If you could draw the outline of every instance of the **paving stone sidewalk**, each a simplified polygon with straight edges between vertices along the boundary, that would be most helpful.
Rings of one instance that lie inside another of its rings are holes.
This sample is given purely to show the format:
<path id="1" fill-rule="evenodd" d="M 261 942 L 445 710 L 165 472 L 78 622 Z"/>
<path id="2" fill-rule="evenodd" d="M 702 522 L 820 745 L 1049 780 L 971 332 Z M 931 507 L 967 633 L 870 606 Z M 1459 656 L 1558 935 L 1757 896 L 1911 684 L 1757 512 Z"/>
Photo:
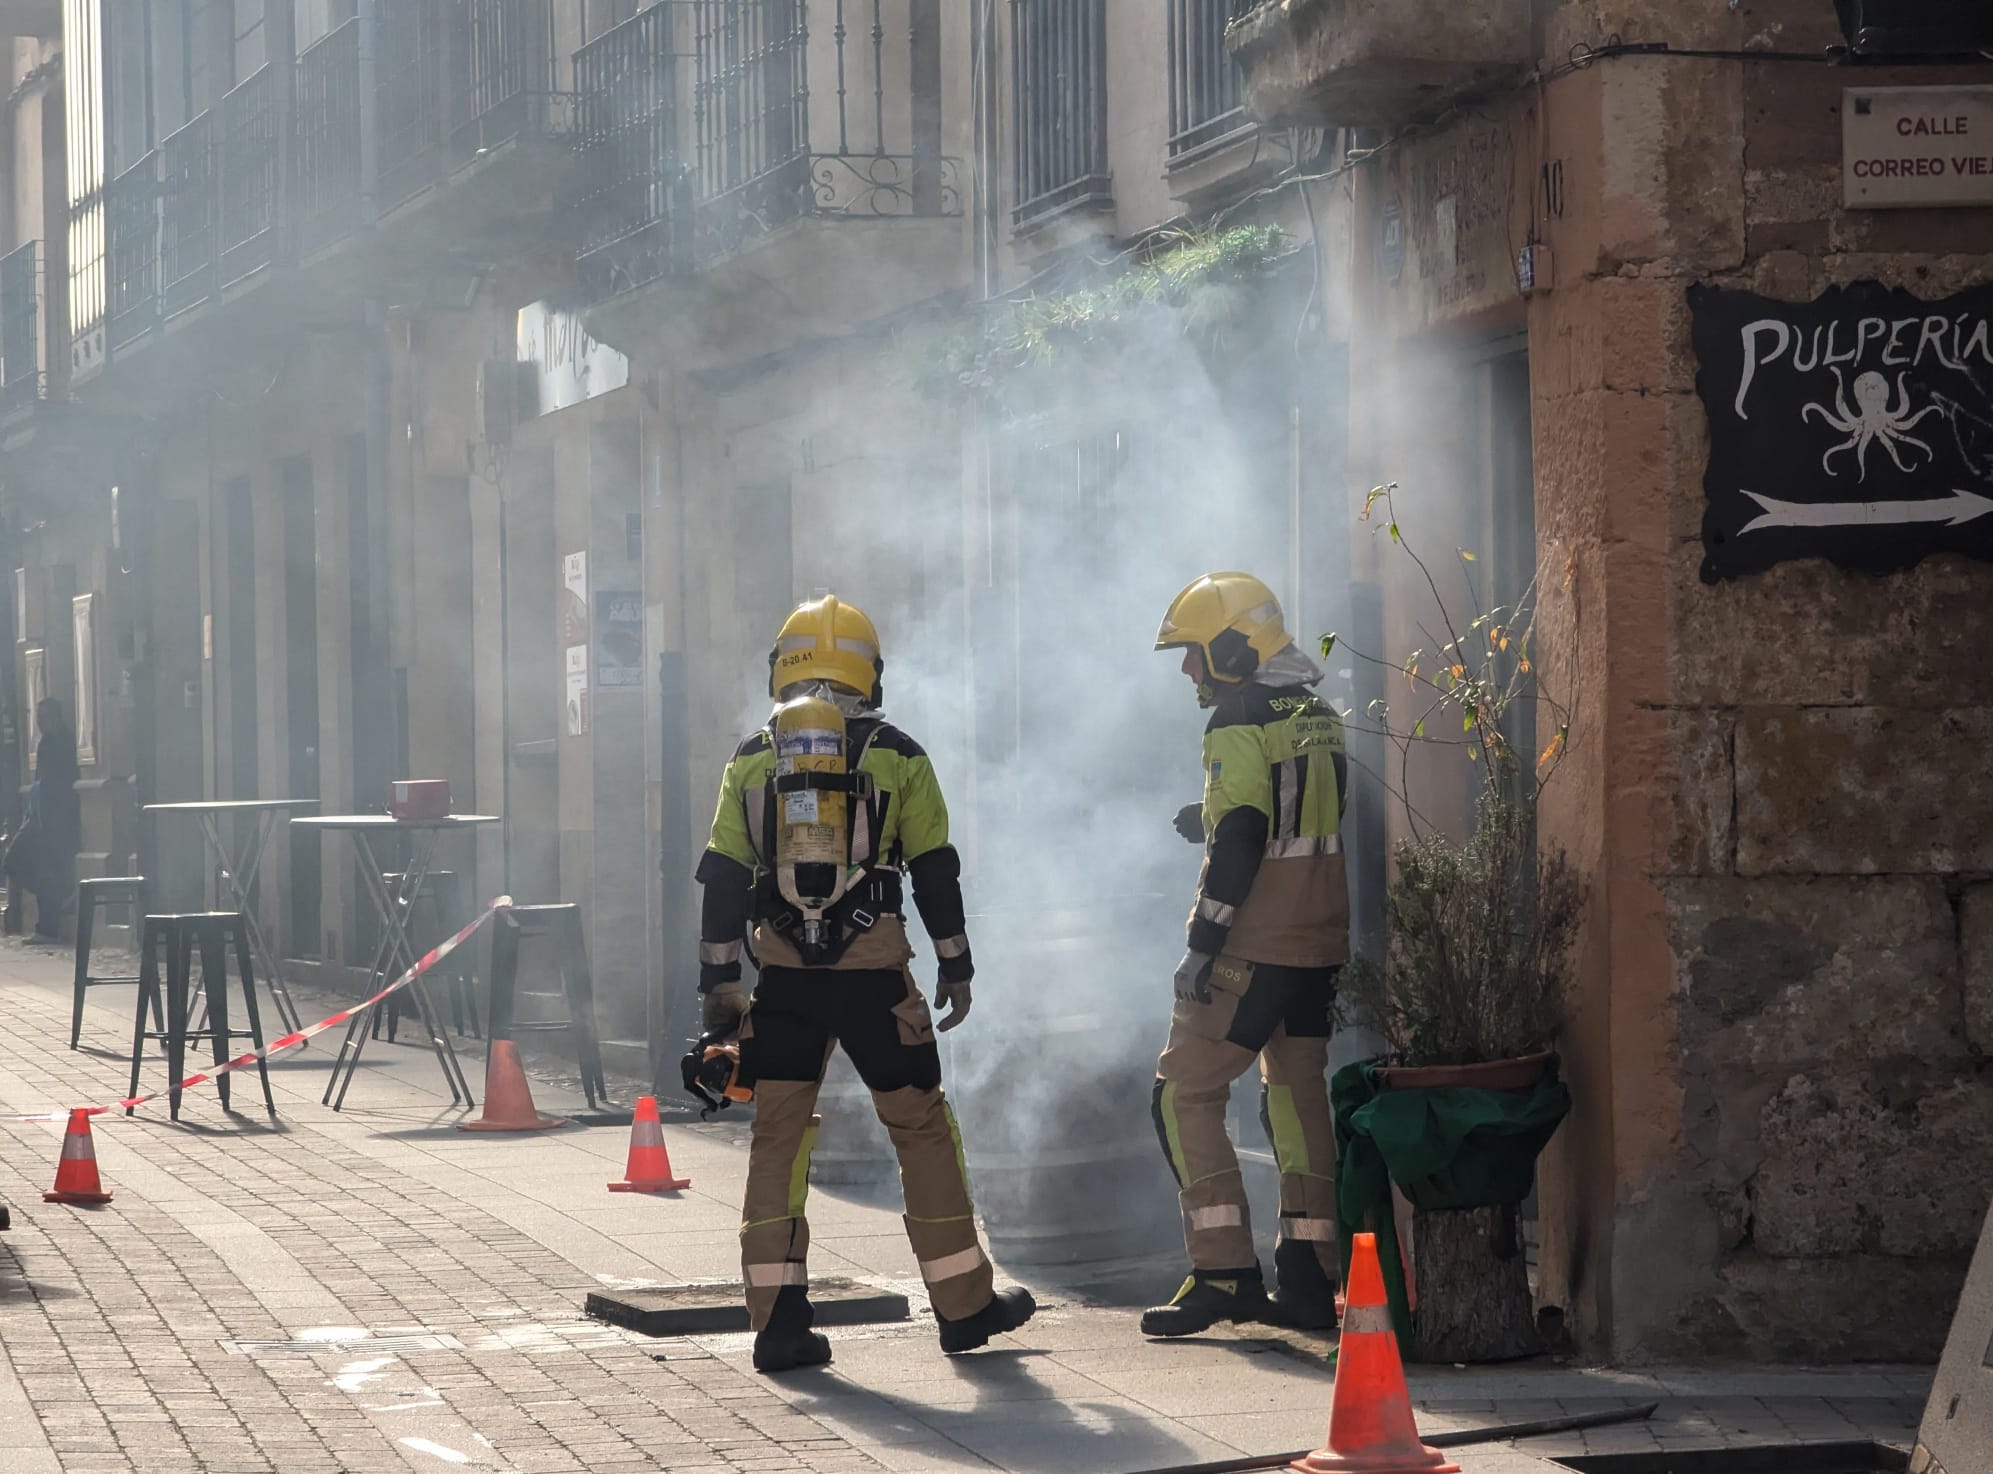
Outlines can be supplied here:
<path id="1" fill-rule="evenodd" d="M 1109 1474 L 1313 1445 L 1324 1428 L 1331 1385 L 1319 1341 L 1252 1328 L 1183 1345 L 1145 1342 L 1110 1287 L 1170 1278 L 1170 1265 L 1087 1272 L 1091 1285 L 1031 1281 L 1045 1308 L 1027 1330 L 974 1357 L 942 1359 L 894 1207 L 815 1192 L 812 1269 L 903 1288 L 920 1308 L 912 1324 L 835 1332 L 837 1362 L 823 1373 L 773 1380 L 752 1373 L 745 1335 L 653 1341 L 584 1319 L 582 1298 L 595 1287 L 732 1278 L 746 1134 L 740 1118 L 666 1126 L 673 1163 L 693 1188 L 670 1199 L 607 1194 L 628 1142 L 624 1130 L 576 1128 L 516 1138 L 465 1136 L 426 1048 L 373 1045 L 342 1114 L 319 1105 L 337 1033 L 274 1065 L 280 1119 L 264 1115 L 253 1071 L 235 1077 L 233 1116 L 206 1086 L 189 1093 L 177 1126 L 161 1101 L 134 1118 L 98 1117 L 94 1141 L 113 1204 L 95 1210 L 42 1205 L 62 1135 L 55 1123 L 0 1123 L 0 1193 L 16 1225 L 0 1238 L 0 1467 L 10 1474 L 182 1471 L 570 1470 L 658 1468 L 716 1473 L 980 1470 Z M 1661 1401 L 1656 1422 L 1458 1454 L 1469 1474 L 1546 1474 L 1553 1455 L 1860 1436 L 1907 1441 L 1929 1382 L 1921 1369 L 1614 1371 L 1545 1366 L 1415 1373 L 1412 1387 L 1428 1432 Z M 114 988 L 92 993 L 82 1052 L 68 1051 L 68 958 L 7 943 L 0 957 L 0 1113 L 103 1102 L 125 1093 L 131 994 Z M 540 1076 L 534 1086 L 542 1109 L 577 1110 L 582 1101 Z M 309 1020 L 336 1005 L 299 995 Z"/>

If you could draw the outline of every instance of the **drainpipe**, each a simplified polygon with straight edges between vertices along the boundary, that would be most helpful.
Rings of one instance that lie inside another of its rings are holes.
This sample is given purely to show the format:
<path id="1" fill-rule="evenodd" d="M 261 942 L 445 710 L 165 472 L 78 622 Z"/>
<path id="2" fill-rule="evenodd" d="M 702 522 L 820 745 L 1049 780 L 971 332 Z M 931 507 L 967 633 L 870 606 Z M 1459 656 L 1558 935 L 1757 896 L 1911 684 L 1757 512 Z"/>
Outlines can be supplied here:
<path id="1" fill-rule="evenodd" d="M 358 38 L 357 84 L 359 96 L 359 202 L 361 227 L 366 230 L 376 224 L 378 207 L 377 47 L 378 17 L 378 0 L 358 0 L 357 10 Z"/>

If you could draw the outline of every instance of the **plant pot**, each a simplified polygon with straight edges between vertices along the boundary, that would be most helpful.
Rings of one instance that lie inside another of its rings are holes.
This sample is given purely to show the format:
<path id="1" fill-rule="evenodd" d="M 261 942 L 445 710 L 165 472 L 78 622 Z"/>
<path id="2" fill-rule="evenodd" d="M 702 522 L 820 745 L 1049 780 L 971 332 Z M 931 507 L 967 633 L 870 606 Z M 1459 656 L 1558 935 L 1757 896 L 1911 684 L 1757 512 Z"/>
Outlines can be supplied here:
<path id="1" fill-rule="evenodd" d="M 1522 1240 L 1519 1208 L 1533 1181 L 1536 1158 L 1568 1108 L 1569 1095 L 1557 1077 L 1557 1057 L 1547 1052 L 1521 1058 L 1459 1066 L 1379 1068 L 1339 1080 L 1345 1088 L 1338 1109 L 1357 1131 L 1377 1143 L 1392 1178 L 1413 1208 L 1411 1294 L 1398 1322 L 1407 1359 L 1430 1362 L 1501 1362 L 1541 1351 Z"/>
<path id="2" fill-rule="evenodd" d="M 1381 1067 L 1374 1072 L 1379 1088 L 1390 1090 L 1460 1087 L 1496 1091 L 1524 1091 L 1533 1089 L 1543 1078 L 1554 1056 L 1549 1050 L 1517 1058 L 1461 1065 Z"/>

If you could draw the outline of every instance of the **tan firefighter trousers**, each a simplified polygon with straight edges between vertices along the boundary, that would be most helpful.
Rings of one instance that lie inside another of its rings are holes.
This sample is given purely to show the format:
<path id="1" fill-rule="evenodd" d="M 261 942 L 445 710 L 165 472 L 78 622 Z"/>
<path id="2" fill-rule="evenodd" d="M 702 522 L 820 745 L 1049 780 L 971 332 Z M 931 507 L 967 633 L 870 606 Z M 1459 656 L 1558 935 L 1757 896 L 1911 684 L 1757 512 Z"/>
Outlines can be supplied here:
<path id="1" fill-rule="evenodd" d="M 993 1299 L 992 1268 L 978 1240 L 958 1128 L 940 1085 L 939 1056 L 929 1010 L 910 972 L 903 969 L 833 970 L 770 967 L 761 972 L 741 1037 L 742 1077 L 753 1084 L 756 1098 L 741 1235 L 746 1298 L 754 1330 L 763 1328 L 784 1285 L 807 1286 L 808 1174 L 818 1121 L 813 1112 L 831 1049 L 842 1045 L 869 1091 L 899 1159 L 907 1233 L 935 1311 L 951 1321 L 975 1315 Z"/>
<path id="2" fill-rule="evenodd" d="M 1325 1073 L 1334 970 L 1255 964 L 1221 956 L 1212 969 L 1210 1002 L 1177 1001 L 1167 1044 L 1159 1060 L 1153 1107 L 1157 1132 L 1179 1185 L 1187 1251 L 1194 1270 L 1244 1269 L 1257 1263 L 1241 1172 L 1225 1123 L 1232 1083 L 1258 1059 L 1263 1083 L 1262 1114 L 1279 1172 L 1279 1238 L 1309 1240 L 1332 1284 L 1340 1281 L 1333 1178 L 1335 1146 Z"/>

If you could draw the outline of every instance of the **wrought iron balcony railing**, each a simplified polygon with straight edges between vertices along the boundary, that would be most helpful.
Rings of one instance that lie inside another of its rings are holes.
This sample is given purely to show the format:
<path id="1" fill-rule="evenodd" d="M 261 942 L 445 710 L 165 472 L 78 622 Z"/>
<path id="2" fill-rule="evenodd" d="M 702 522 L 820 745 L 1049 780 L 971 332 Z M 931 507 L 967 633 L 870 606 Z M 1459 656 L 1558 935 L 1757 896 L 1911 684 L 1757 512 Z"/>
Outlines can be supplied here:
<path id="1" fill-rule="evenodd" d="M 213 114 L 205 111 L 169 137 L 160 147 L 160 315 L 167 318 L 205 299 L 213 289 L 217 242 L 216 150 L 214 146 Z"/>
<path id="2" fill-rule="evenodd" d="M 434 0 L 387 0 L 378 7 L 379 26 L 376 50 L 376 136 L 378 140 L 380 204 L 384 209 L 400 202 L 435 180 L 441 169 L 448 78 L 444 68 L 446 10 Z"/>
<path id="3" fill-rule="evenodd" d="M 1244 109 L 1244 85 L 1241 70 L 1227 52 L 1224 39 L 1227 23 L 1253 8 L 1259 0 L 1170 0 L 1170 121 L 1169 152 L 1172 162 L 1185 161 L 1250 125 Z"/>
<path id="4" fill-rule="evenodd" d="M 41 334 L 42 261 L 39 241 L 30 241 L 0 258 L 0 400 L 8 410 L 40 399 L 46 390 Z"/>
<path id="5" fill-rule="evenodd" d="M 576 57 L 586 243 L 583 260 L 598 291 L 619 291 L 722 254 L 803 216 L 941 216 L 961 212 L 957 161 L 940 154 L 940 0 L 663 0 L 585 47 Z"/>
<path id="6" fill-rule="evenodd" d="M 551 15 L 543 0 L 452 0 L 449 28 L 452 85 L 449 124 L 454 154 L 459 160 L 536 131 L 563 136 L 573 133 L 573 94 L 553 90 Z"/>
<path id="7" fill-rule="evenodd" d="M 221 286 L 231 285 L 270 263 L 276 255 L 281 200 L 282 156 L 282 104 L 290 89 L 290 69 L 267 65 L 227 93 L 220 104 L 219 221 L 218 272 Z"/>
<path id="8" fill-rule="evenodd" d="M 106 332 L 107 348 L 113 351 L 147 332 L 157 321 L 160 266 L 159 153 L 154 149 L 105 186 L 108 277 Z"/>
<path id="9" fill-rule="evenodd" d="M 673 42 L 678 6 L 652 6 L 576 52 L 574 62 L 580 153 L 575 205 L 584 224 L 582 265 L 595 295 L 606 296 L 659 279 L 690 264 L 693 178 L 677 144 L 680 113 L 678 56 Z"/>
<path id="10" fill-rule="evenodd" d="M 307 255 L 334 242 L 357 225 L 360 217 L 361 155 L 359 52 L 360 19 L 356 17 L 333 30 L 297 57 L 291 159 L 293 227 L 298 254 Z"/>

